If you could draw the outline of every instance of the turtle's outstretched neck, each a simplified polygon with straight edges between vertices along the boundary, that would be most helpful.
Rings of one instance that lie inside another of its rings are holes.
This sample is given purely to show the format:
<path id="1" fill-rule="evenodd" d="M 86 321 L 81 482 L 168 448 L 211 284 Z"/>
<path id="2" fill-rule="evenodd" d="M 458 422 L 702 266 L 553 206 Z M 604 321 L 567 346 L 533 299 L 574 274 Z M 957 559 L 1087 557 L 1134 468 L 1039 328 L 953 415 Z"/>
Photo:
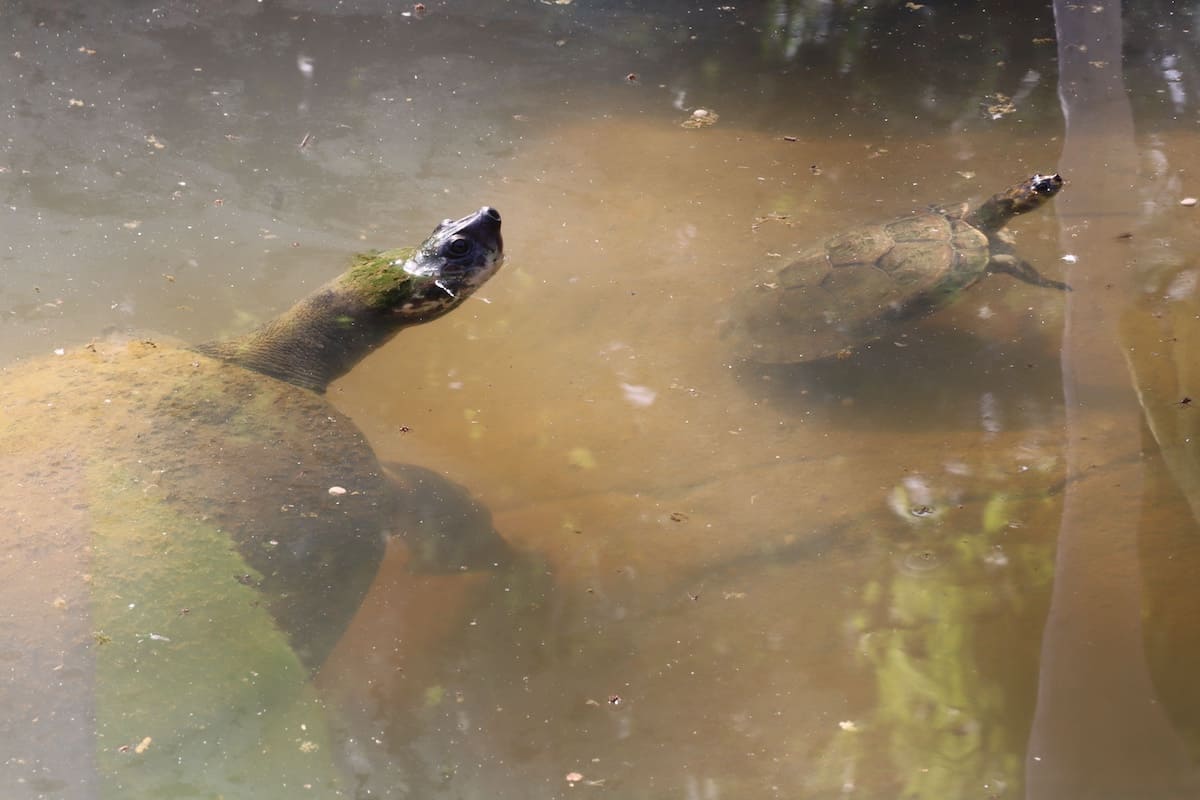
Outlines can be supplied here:
<path id="1" fill-rule="evenodd" d="M 280 316 L 244 336 L 198 345 L 195 350 L 320 393 L 403 328 L 436 319 L 462 303 L 498 269 L 503 260 L 499 213 L 486 207 L 460 220 L 443 222 L 420 247 L 357 256 L 352 267 Z"/>
<path id="2" fill-rule="evenodd" d="M 321 288 L 278 317 L 243 336 L 199 345 L 196 350 L 320 393 L 325 391 L 329 383 L 345 374 L 373 350 L 386 342 L 402 327 L 432 318 L 416 320 L 371 308 L 360 293 L 345 285 L 352 272 Z M 404 283 L 412 284 L 412 276 L 406 276 Z M 443 314 L 449 307 L 438 310 Z"/>
<path id="3" fill-rule="evenodd" d="M 1027 180 L 993 196 L 978 208 L 968 213 L 965 222 L 989 234 L 1000 230 L 1016 216 L 1039 208 L 1052 198 L 1063 188 L 1064 180 L 1059 174 L 1047 175 L 1036 174 Z"/>

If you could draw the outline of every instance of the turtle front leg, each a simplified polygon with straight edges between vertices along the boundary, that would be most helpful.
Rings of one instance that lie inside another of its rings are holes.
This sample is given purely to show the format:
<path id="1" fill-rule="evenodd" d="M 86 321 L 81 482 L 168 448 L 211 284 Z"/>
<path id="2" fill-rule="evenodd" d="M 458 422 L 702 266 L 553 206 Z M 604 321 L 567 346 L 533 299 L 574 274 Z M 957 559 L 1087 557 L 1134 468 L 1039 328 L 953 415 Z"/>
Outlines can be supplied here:
<path id="1" fill-rule="evenodd" d="M 491 512 L 477 502 L 466 488 L 430 470 L 414 465 L 388 462 L 381 465 L 395 492 L 395 509 L 391 522 L 391 534 L 408 548 L 408 569 L 417 574 L 450 574 L 470 570 L 500 569 L 514 562 L 515 552 L 493 527 Z"/>
<path id="2" fill-rule="evenodd" d="M 1001 253 L 992 255 L 987 266 L 987 271 L 991 273 L 1006 273 L 1024 282 L 1037 286 L 1056 289 L 1062 291 L 1071 291 L 1071 287 L 1065 283 L 1044 277 L 1031 265 L 1014 254 L 1008 253 Z"/>

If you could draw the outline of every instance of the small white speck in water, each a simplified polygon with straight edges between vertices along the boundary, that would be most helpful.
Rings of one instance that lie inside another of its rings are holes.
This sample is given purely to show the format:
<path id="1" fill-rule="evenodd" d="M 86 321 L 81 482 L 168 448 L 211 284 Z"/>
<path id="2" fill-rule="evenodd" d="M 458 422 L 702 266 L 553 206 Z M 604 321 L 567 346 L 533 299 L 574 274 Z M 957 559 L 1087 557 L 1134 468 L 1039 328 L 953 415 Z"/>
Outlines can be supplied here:
<path id="1" fill-rule="evenodd" d="M 1196 270 L 1184 270 L 1173 278 L 1165 293 L 1168 298 L 1173 301 L 1186 300 L 1195 294 L 1200 277 Z"/>
<path id="2" fill-rule="evenodd" d="M 620 383 L 620 386 L 624 393 L 625 399 L 634 406 L 641 407 L 646 407 L 652 405 L 655 401 L 657 395 L 656 391 L 646 386 L 634 385 L 626 383 Z"/>

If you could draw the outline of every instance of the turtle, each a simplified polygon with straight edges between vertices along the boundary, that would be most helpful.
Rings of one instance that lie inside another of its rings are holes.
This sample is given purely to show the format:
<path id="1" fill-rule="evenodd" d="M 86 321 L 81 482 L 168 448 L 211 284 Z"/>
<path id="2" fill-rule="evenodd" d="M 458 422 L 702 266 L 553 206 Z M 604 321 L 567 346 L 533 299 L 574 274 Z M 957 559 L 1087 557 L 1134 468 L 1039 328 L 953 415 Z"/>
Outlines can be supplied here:
<path id="1" fill-rule="evenodd" d="M 433 321 L 464 303 L 504 262 L 500 214 L 487 206 L 458 220 L 444 220 L 419 247 L 355 255 L 346 271 L 270 321 L 243 335 L 193 346 L 147 334 L 109 337 L 0 369 L 0 737 L 0 795 L 8 799 L 198 796 L 292 797 L 305 782 L 327 797 L 341 780 L 323 739 L 322 710 L 309 682 L 358 608 L 382 560 L 389 535 L 410 545 L 413 569 L 454 570 L 500 566 L 512 553 L 487 520 L 471 534 L 433 520 L 465 492 L 428 470 L 389 475 L 356 425 L 326 400 L 325 388 L 405 327 Z M 478 522 L 479 510 L 468 505 L 465 514 Z"/>
<path id="2" fill-rule="evenodd" d="M 1068 285 L 1044 277 L 1014 253 L 1011 241 L 1001 229 L 1015 216 L 1040 208 L 1060 192 L 1065 182 L 1060 174 L 1036 174 L 971 209 L 967 203 L 939 206 L 879 224 L 862 226 L 841 233 L 799 253 L 795 260 L 780 269 L 768 269 L 733 299 L 726 333 L 739 357 L 765 364 L 807 363 L 846 355 L 856 347 L 881 337 L 905 321 L 921 318 L 948 304 L 989 272 L 1004 272 L 1030 284 L 1067 291 Z"/>

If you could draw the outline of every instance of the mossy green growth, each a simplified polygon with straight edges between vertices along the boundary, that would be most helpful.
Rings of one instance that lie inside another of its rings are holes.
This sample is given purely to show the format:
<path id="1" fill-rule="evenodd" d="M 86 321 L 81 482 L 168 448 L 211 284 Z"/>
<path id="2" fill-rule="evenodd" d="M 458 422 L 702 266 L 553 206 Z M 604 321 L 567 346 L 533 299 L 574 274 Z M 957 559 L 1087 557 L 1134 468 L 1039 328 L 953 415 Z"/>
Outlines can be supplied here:
<path id="1" fill-rule="evenodd" d="M 853 709 L 832 734 L 813 767 L 810 785 L 832 796 L 851 786 L 861 795 L 913 798 L 973 797 L 982 785 L 1006 796 L 1022 794 L 1025 737 L 1032 710 L 1029 688 L 1036 674 L 1036 631 L 1043 620 L 1049 577 L 1053 575 L 1053 542 L 1038 534 L 1059 511 L 1042 493 L 1023 493 L 1007 482 L 956 508 L 936 499 L 932 507 L 946 511 L 915 518 L 908 513 L 916 499 L 901 485 L 890 496 L 893 511 L 905 519 L 898 531 L 881 528 L 879 569 L 864 576 L 859 607 L 847 610 L 847 627 L 857 635 L 855 652 L 875 683 L 873 703 Z"/>
<path id="2" fill-rule="evenodd" d="M 350 269 L 338 281 L 345 287 L 352 290 L 360 296 L 369 308 L 383 310 L 394 308 L 402 304 L 411 296 L 416 278 L 403 270 L 402 265 L 416 253 L 415 248 L 397 248 L 379 252 L 369 252 L 356 255 Z"/>
<path id="3" fill-rule="evenodd" d="M 103 798 L 151 797 L 158 798 L 331 798 L 348 796 L 335 763 L 326 713 L 311 684 L 308 673 L 269 614 L 255 585 L 258 577 L 235 551 L 227 534 L 196 520 L 185 518 L 114 464 L 101 462 L 88 468 L 95 537 L 92 582 L 93 625 L 106 638 L 94 646 L 97 755 Z"/>
<path id="4" fill-rule="evenodd" d="M 990 536 L 998 533 L 1008 527 L 1011 510 L 1009 497 L 1004 493 L 999 492 L 991 494 L 984 506 L 982 523 L 983 531 Z"/>

